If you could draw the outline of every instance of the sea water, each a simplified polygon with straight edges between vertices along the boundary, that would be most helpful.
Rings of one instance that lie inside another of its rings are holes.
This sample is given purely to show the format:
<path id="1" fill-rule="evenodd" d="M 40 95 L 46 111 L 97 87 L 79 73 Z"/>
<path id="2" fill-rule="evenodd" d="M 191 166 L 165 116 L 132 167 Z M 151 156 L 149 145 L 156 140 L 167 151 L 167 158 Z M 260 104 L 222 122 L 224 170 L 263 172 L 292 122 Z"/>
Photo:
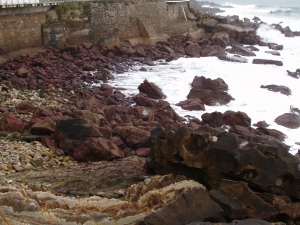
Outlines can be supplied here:
<path id="1" fill-rule="evenodd" d="M 300 129 L 291 129 L 278 125 L 274 122 L 275 118 L 285 113 L 290 112 L 290 106 L 300 108 L 300 79 L 296 79 L 288 76 L 286 69 L 295 72 L 300 66 L 300 37 L 287 38 L 279 32 L 266 25 L 262 25 L 256 32 L 265 42 L 272 42 L 283 45 L 284 49 L 280 52 L 281 56 L 274 56 L 264 52 L 270 50 L 266 47 L 258 47 L 260 51 L 254 53 L 258 56 L 252 57 L 246 57 L 249 63 L 242 63 L 222 61 L 215 57 L 189 58 L 181 58 L 171 62 L 166 65 L 159 65 L 158 61 L 156 66 L 149 66 L 141 65 L 133 67 L 132 70 L 123 74 L 115 74 L 115 80 L 109 82 L 111 86 L 126 88 L 122 92 L 128 96 L 133 96 L 138 93 L 138 86 L 146 79 L 160 87 L 167 97 L 166 99 L 180 116 L 193 116 L 201 120 L 201 115 L 206 112 L 210 113 L 215 111 L 224 112 L 229 110 L 246 112 L 252 120 L 252 124 L 264 120 L 271 126 L 267 127 L 271 129 L 276 129 L 284 133 L 287 137 L 285 143 L 290 146 L 290 153 L 296 154 L 300 146 L 295 143 L 300 141 Z M 241 19 L 244 17 L 251 19 L 256 16 L 269 24 L 282 22 L 283 26 L 288 25 L 294 31 L 300 30 L 299 15 L 293 13 L 287 14 L 283 12 L 288 7 L 297 8 L 299 3 L 295 1 L 262 1 L 243 1 L 243 5 L 239 3 L 240 1 L 225 2 L 220 0 L 215 3 L 222 3 L 233 6 L 233 8 L 224 8 L 225 12 L 221 15 L 239 15 Z M 175 105 L 178 102 L 185 100 L 191 88 L 191 84 L 195 76 L 202 76 L 213 79 L 221 78 L 228 84 L 229 88 L 228 92 L 235 100 L 223 106 L 205 106 L 206 111 L 186 111 Z M 260 88 L 261 85 L 269 85 L 271 84 L 288 86 L 292 90 L 292 95 L 288 96 L 278 93 L 273 92 Z M 260 65 L 252 64 L 253 58 L 271 59 L 283 61 L 283 66 L 267 65 Z M 142 66 L 147 68 L 146 72 L 138 71 Z"/>

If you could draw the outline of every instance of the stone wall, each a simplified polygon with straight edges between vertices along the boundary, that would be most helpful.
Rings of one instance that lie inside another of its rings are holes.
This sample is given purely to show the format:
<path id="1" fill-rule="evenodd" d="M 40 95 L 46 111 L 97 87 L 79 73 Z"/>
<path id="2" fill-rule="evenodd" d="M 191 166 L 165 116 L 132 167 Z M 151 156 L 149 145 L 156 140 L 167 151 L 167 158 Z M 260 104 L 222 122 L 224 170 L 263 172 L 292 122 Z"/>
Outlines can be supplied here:
<path id="1" fill-rule="evenodd" d="M 24 48 L 42 46 L 42 41 L 41 28 L 43 23 L 45 23 L 46 17 L 46 13 L 43 12 L 39 13 L 21 15 L 0 16 L 0 54 Z"/>

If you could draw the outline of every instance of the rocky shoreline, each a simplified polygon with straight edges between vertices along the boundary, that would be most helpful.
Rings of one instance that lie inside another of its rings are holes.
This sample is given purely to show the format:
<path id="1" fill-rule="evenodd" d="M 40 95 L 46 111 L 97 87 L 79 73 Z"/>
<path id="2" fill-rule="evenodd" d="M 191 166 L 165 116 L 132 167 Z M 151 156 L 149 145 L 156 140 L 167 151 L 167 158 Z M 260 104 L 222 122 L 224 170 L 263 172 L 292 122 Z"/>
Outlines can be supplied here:
<path id="1" fill-rule="evenodd" d="M 251 128 L 251 119 L 243 112 L 232 112 L 204 114 L 201 120 L 192 118 L 188 121 L 177 114 L 168 102 L 164 101 L 165 95 L 156 85 L 146 80 L 138 87 L 140 93 L 132 98 L 126 97 L 122 92 L 122 88 L 115 88 L 107 84 L 107 80 L 114 79 L 114 74 L 127 72 L 134 64 L 154 66 L 158 63 L 167 63 L 180 57 L 203 57 L 216 56 L 221 60 L 245 62 L 244 56 L 254 54 L 254 45 L 268 45 L 271 50 L 279 51 L 282 46 L 272 43 L 263 43 L 255 32 L 261 21 L 257 18 L 253 21 L 240 21 L 237 17 L 228 18 L 207 14 L 200 14 L 194 4 L 194 11 L 199 29 L 184 36 L 169 37 L 167 41 L 160 41 L 153 45 L 132 45 L 130 41 L 120 41 L 114 34 L 96 43 L 82 43 L 67 45 L 60 49 L 49 48 L 44 51 L 17 56 L 0 65 L 0 113 L 0 224 L 200 224 L 299 224 L 299 184 L 299 158 L 288 153 L 288 147 L 283 142 L 285 135 L 278 131 L 269 129 L 263 121 L 257 124 L 257 129 Z M 205 105 L 225 104 L 235 99 L 227 93 L 228 87 L 222 79 L 213 80 L 203 77 L 195 77 L 187 100 L 179 103 L 180 107 L 190 110 L 205 110 Z M 298 108 L 293 108 L 290 114 L 279 117 L 278 122 L 295 130 L 300 126 Z M 269 90 L 289 94 L 289 89 L 267 86 Z M 260 60 L 252 63 L 273 64 L 280 66 L 280 62 Z M 290 36 L 295 33 L 278 25 L 275 27 Z M 235 53 L 235 57 L 228 56 L 226 46 L 232 46 L 230 53 Z M 223 130 L 223 125 L 230 127 L 229 132 Z"/>

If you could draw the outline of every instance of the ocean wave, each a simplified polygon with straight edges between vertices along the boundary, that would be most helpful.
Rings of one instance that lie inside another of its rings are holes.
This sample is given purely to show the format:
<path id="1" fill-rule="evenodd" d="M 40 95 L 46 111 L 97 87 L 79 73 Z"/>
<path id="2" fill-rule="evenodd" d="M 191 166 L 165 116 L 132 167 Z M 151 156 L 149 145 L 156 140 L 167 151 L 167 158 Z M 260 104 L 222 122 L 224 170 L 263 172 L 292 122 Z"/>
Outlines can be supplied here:
<path id="1" fill-rule="evenodd" d="M 300 8 L 296 7 L 292 7 L 294 8 L 289 8 L 283 9 L 283 8 L 275 10 L 272 10 L 268 13 L 275 15 L 284 16 L 296 16 L 298 15 L 299 17 L 300 13 Z"/>

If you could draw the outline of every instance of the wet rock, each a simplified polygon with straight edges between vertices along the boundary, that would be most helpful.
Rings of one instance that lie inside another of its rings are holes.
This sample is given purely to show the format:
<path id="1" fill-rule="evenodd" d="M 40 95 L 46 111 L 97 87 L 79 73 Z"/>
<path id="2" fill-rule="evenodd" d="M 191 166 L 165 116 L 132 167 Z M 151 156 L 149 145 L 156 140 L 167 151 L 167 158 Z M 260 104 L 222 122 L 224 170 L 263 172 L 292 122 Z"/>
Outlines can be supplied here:
<path id="1" fill-rule="evenodd" d="M 82 67 L 83 70 L 86 71 L 96 71 L 96 68 L 93 66 L 88 64 L 84 64 Z"/>
<path id="2" fill-rule="evenodd" d="M 161 99 L 166 98 L 162 91 L 158 86 L 153 83 L 152 83 L 147 80 L 143 80 L 145 81 L 141 84 L 140 84 L 138 88 L 140 92 L 145 93 L 149 98 L 156 99 Z"/>
<path id="3" fill-rule="evenodd" d="M 194 88 L 198 89 L 202 89 L 214 91 L 228 91 L 228 86 L 223 79 L 219 78 L 213 80 L 209 78 L 206 78 L 202 76 L 201 77 L 195 76 L 191 85 Z"/>
<path id="4" fill-rule="evenodd" d="M 188 56 L 195 57 L 200 57 L 200 45 L 199 47 L 198 43 L 194 43 L 189 45 L 185 48 L 185 51 Z"/>
<path id="5" fill-rule="evenodd" d="M 264 121 L 260 121 L 252 125 L 260 128 L 266 128 L 270 125 L 268 124 Z"/>
<path id="6" fill-rule="evenodd" d="M 0 129 L 4 131 L 9 133 L 16 132 L 23 132 L 25 128 L 24 124 L 15 114 L 7 112 L 6 112 L 2 114 L 2 118 L 0 120 Z"/>
<path id="7" fill-rule="evenodd" d="M 205 32 L 209 33 L 212 32 L 215 27 L 218 23 L 219 22 L 215 19 L 208 19 L 207 21 L 203 22 L 201 27 L 205 30 Z"/>
<path id="8" fill-rule="evenodd" d="M 223 125 L 222 118 L 223 114 L 220 112 L 214 111 L 216 112 L 209 113 L 205 113 L 201 116 L 203 123 L 204 124 L 208 124 L 209 126 L 217 128 L 217 127 L 221 127 Z"/>
<path id="9" fill-rule="evenodd" d="M 180 102 L 176 104 L 176 106 L 180 106 L 182 109 L 187 110 L 201 110 L 205 111 L 205 107 L 201 100 L 199 99 L 187 99 L 189 100 L 181 101 Z"/>
<path id="10" fill-rule="evenodd" d="M 268 45 L 269 49 L 276 50 L 283 50 L 283 45 L 279 45 L 275 43 L 268 43 Z"/>
<path id="11" fill-rule="evenodd" d="M 220 33 L 216 33 L 212 36 L 212 40 L 211 45 L 216 45 L 220 46 L 220 47 L 225 49 L 229 43 L 229 35 L 227 33 L 223 32 L 218 32 Z"/>
<path id="12" fill-rule="evenodd" d="M 265 53 L 268 53 L 272 55 L 279 56 L 280 56 L 280 53 L 276 51 L 265 51 Z"/>
<path id="13" fill-rule="evenodd" d="M 288 87 L 280 85 L 261 85 L 261 88 L 268 89 L 270 91 L 276 92 L 280 92 L 280 93 L 288 96 L 292 94 L 291 90 Z"/>
<path id="14" fill-rule="evenodd" d="M 237 42 L 242 42 L 243 38 L 247 35 L 251 34 L 251 33 L 255 34 L 255 30 L 252 28 L 244 28 L 236 26 L 229 24 L 217 24 L 214 29 L 214 32 L 226 32 L 229 36 L 231 38 L 235 38 L 239 41 Z"/>
<path id="15" fill-rule="evenodd" d="M 189 99 L 193 99 L 197 98 L 201 99 L 202 102 L 207 105 L 216 105 L 220 104 L 221 105 L 225 105 L 231 101 L 231 100 L 235 100 L 227 93 L 222 91 L 211 91 L 209 90 L 192 88 L 189 93 L 187 97 Z"/>
<path id="16" fill-rule="evenodd" d="M 287 71 L 288 75 L 294 78 L 299 79 L 300 77 L 300 71 L 298 68 L 296 72 L 292 72 L 288 70 Z"/>
<path id="17" fill-rule="evenodd" d="M 252 135 L 256 134 L 255 129 L 250 127 L 243 126 L 237 125 L 233 125 L 229 130 L 229 132 L 242 135 Z"/>
<path id="18" fill-rule="evenodd" d="M 245 36 L 242 41 L 243 44 L 254 45 L 258 44 L 260 41 L 260 37 L 257 35 L 253 33 L 249 33 L 251 34 Z"/>
<path id="19" fill-rule="evenodd" d="M 267 135 L 272 137 L 278 140 L 283 141 L 288 137 L 283 133 L 275 129 L 268 129 L 263 127 L 259 127 L 255 129 L 255 133 L 259 135 Z"/>
<path id="20" fill-rule="evenodd" d="M 239 112 L 236 112 L 229 110 L 225 112 L 224 111 L 222 119 L 223 123 L 224 124 L 232 126 L 237 125 L 238 125 L 246 127 L 250 127 L 251 125 L 251 119 L 246 113 L 238 111 Z"/>
<path id="21" fill-rule="evenodd" d="M 209 57 L 216 56 L 218 57 L 222 55 L 226 55 L 225 50 L 219 46 L 206 46 L 202 49 L 201 50 L 201 56 L 205 57 Z"/>
<path id="22" fill-rule="evenodd" d="M 270 64 L 272 65 L 283 66 L 283 65 L 282 61 L 273 60 L 263 59 L 253 59 L 252 64 Z"/>
<path id="23" fill-rule="evenodd" d="M 275 122 L 279 125 L 292 129 L 296 129 L 300 127 L 300 116 L 299 116 L 295 114 L 289 113 L 285 113 L 282 115 L 278 116 L 275 120 Z"/>
<path id="24" fill-rule="evenodd" d="M 152 101 L 147 95 L 143 93 L 141 93 L 137 94 L 137 95 L 133 97 L 133 99 L 136 103 L 138 106 L 153 107 L 154 105 L 153 99 Z"/>
<path id="25" fill-rule="evenodd" d="M 226 54 L 227 55 L 222 55 L 218 56 L 218 59 L 231 62 L 247 63 L 248 61 L 249 60 L 238 55 L 235 55 L 231 56 L 230 54 L 230 56 Z"/>
<path id="26" fill-rule="evenodd" d="M 256 56 L 256 54 L 247 48 L 240 46 L 233 46 L 231 50 L 230 49 L 230 53 L 232 53 L 244 56 Z"/>

